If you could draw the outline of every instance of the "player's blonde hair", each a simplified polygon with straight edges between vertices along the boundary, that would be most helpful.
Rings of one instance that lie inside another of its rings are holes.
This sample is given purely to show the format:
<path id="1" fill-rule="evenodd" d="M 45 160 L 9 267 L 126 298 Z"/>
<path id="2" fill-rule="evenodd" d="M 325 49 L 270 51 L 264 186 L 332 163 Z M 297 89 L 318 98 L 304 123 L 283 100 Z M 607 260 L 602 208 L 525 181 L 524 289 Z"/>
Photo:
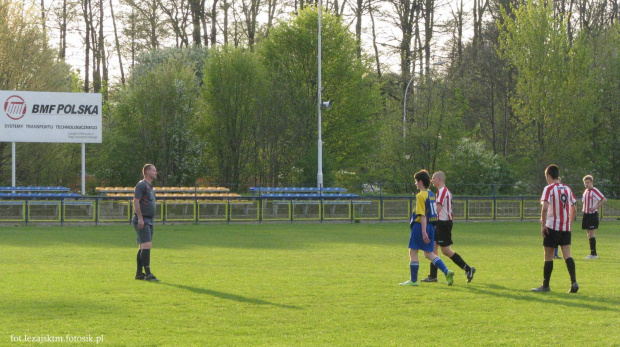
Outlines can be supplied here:
<path id="1" fill-rule="evenodd" d="M 434 173 L 433 176 L 442 180 L 443 180 L 444 182 L 446 177 L 444 172 L 442 171 L 438 171 Z"/>
<path id="2" fill-rule="evenodd" d="M 593 182 L 594 180 L 592 175 L 587 175 L 583 177 L 583 178 L 584 183 L 585 181 L 589 181 Z"/>

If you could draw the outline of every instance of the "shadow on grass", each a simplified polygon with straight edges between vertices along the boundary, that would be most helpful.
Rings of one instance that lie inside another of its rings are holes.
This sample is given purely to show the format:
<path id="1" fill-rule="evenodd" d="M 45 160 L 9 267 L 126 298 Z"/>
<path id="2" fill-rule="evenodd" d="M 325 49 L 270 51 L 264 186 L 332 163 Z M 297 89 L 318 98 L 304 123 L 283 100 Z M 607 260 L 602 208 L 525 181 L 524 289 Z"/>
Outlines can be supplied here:
<path id="1" fill-rule="evenodd" d="M 300 310 L 301 308 L 297 306 L 287 305 L 280 304 L 264 300 L 246 297 L 238 295 L 217 291 L 205 288 L 195 287 L 190 286 L 171 283 L 163 282 L 159 282 L 158 284 L 177 288 L 189 291 L 195 293 L 203 295 L 208 295 L 222 299 L 234 301 L 243 303 L 247 303 L 255 305 L 268 305 L 283 308 Z"/>
<path id="2" fill-rule="evenodd" d="M 568 294 L 568 288 L 563 288 L 567 291 L 553 291 L 545 293 L 537 293 L 522 289 L 515 289 L 503 286 L 492 284 L 487 284 L 488 289 L 483 289 L 479 287 L 460 287 L 478 294 L 488 295 L 492 296 L 517 300 L 536 302 L 579 308 L 584 308 L 599 311 L 617 311 L 613 307 L 620 305 L 620 300 L 604 300 L 609 306 L 598 305 L 599 299 L 581 296 L 578 294 Z"/>

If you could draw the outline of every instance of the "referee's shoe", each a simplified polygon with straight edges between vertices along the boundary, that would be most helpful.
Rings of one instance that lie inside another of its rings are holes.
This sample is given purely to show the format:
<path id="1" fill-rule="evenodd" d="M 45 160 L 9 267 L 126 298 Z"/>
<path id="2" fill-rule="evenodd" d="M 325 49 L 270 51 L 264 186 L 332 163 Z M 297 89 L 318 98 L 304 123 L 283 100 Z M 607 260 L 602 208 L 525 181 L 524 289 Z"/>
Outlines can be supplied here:
<path id="1" fill-rule="evenodd" d="M 160 280 L 158 279 L 151 273 L 151 274 L 146 275 L 146 278 L 145 276 L 144 280 L 149 281 L 153 281 L 155 282 Z"/>

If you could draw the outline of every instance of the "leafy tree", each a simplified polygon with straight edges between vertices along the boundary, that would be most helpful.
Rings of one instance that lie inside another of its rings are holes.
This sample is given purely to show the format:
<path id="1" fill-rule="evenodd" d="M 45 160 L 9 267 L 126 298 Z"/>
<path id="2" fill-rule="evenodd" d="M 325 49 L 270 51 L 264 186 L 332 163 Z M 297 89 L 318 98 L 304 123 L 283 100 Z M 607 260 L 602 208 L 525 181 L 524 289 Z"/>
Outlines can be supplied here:
<path id="1" fill-rule="evenodd" d="M 498 41 L 499 31 L 496 23 L 488 23 L 481 32 L 476 47 L 472 44 L 465 45 L 461 62 L 458 66 L 450 66 L 449 77 L 458 94 L 458 99 L 451 100 L 452 106 L 460 108 L 463 112 L 462 122 L 464 127 L 475 140 L 484 140 L 494 152 L 506 156 L 510 154 L 514 141 L 514 122 L 512 109 L 510 103 L 510 96 L 514 89 L 514 68 L 507 68 L 506 63 L 498 55 L 496 48 Z"/>
<path id="2" fill-rule="evenodd" d="M 145 61 L 158 60 L 156 64 L 146 64 L 150 68 L 138 69 L 136 74 L 131 75 L 127 85 L 121 92 L 111 110 L 111 119 L 100 154 L 94 159 L 99 178 L 111 185 L 132 185 L 140 178 L 141 168 L 145 163 L 152 163 L 158 167 L 159 178 L 158 183 L 165 186 L 178 185 L 193 185 L 203 170 L 201 150 L 205 147 L 195 133 L 195 118 L 198 84 L 190 54 L 171 54 L 165 59 L 152 59 L 148 54 L 144 57 Z M 163 52 L 156 51 L 152 54 L 159 55 Z"/>
<path id="3" fill-rule="evenodd" d="M 49 47 L 45 34 L 40 30 L 38 14 L 34 9 L 23 7 L 19 1 L 0 0 L 0 89 L 5 90 L 69 92 L 72 86 L 72 75 L 67 64 L 55 60 L 57 53 Z M 78 179 L 80 170 L 79 145 L 66 144 L 17 143 L 16 174 L 17 184 L 28 185 L 53 185 L 62 184 L 69 185 Z M 0 185 L 11 185 L 11 144 L 0 141 Z"/>
<path id="4" fill-rule="evenodd" d="M 507 194 L 513 191 L 515 182 L 514 175 L 507 162 L 503 157 L 493 153 L 493 151 L 486 148 L 483 142 L 477 142 L 466 138 L 461 140 L 457 146 L 450 152 L 450 160 L 444 171 L 449 178 L 451 187 L 455 194 L 462 195 L 480 195 Z"/>
<path id="5" fill-rule="evenodd" d="M 618 55 L 618 47 L 620 47 L 620 24 L 616 24 L 608 31 L 598 37 L 587 39 L 587 48 L 591 52 L 589 83 L 582 83 L 583 88 L 588 88 L 589 93 L 593 94 L 593 105 L 587 119 L 583 119 L 582 124 L 583 129 L 581 133 L 587 144 L 581 152 L 584 157 L 589 159 L 587 171 L 597 177 L 598 185 L 611 183 L 615 185 L 612 191 L 608 192 L 609 196 L 620 195 L 620 144 L 620 55 Z"/>
<path id="6" fill-rule="evenodd" d="M 370 64 L 358 58 L 355 38 L 341 21 L 340 18 L 324 12 L 322 20 L 322 73 L 323 101 L 332 100 L 332 109 L 322 111 L 322 117 L 325 183 L 330 184 L 331 178 L 346 172 L 358 173 L 363 171 L 376 144 L 374 140 L 377 133 L 375 121 L 381 107 L 379 90 Z M 290 168 L 291 172 L 298 172 L 298 182 L 308 184 L 316 183 L 317 121 L 317 54 L 318 12 L 315 7 L 306 7 L 290 21 L 282 22 L 270 31 L 270 36 L 259 44 L 258 50 L 270 74 L 284 80 L 294 91 L 304 90 L 300 100 L 282 100 L 294 114 L 290 115 L 290 142 L 298 146 L 294 168 Z"/>
<path id="7" fill-rule="evenodd" d="M 549 163 L 557 163 L 562 167 L 575 169 L 583 165 L 584 157 L 578 154 L 583 145 L 580 138 L 573 136 L 575 129 L 581 125 L 581 119 L 586 116 L 591 105 L 591 95 L 584 94 L 580 84 L 587 75 L 587 52 L 579 45 L 571 46 L 567 35 L 566 22 L 554 17 L 551 4 L 534 1 L 522 5 L 514 11 L 514 18 L 504 12 L 502 31 L 500 35 L 500 56 L 517 69 L 517 81 L 515 95 L 511 102 L 516 118 L 517 145 L 515 161 L 522 170 L 526 178 L 544 179 L 540 174 Z"/>
<path id="8" fill-rule="evenodd" d="M 211 54 L 204 67 L 204 85 L 202 89 L 201 98 L 205 107 L 202 113 L 203 123 L 201 130 L 209 144 L 208 155 L 210 166 L 214 168 L 214 175 L 218 182 L 225 184 L 232 183 L 245 182 L 249 177 L 251 160 L 256 157 L 257 131 L 258 119 L 263 111 L 262 107 L 265 91 L 263 83 L 266 79 L 265 72 L 257 57 L 250 52 L 239 49 L 225 47 L 212 50 Z"/>

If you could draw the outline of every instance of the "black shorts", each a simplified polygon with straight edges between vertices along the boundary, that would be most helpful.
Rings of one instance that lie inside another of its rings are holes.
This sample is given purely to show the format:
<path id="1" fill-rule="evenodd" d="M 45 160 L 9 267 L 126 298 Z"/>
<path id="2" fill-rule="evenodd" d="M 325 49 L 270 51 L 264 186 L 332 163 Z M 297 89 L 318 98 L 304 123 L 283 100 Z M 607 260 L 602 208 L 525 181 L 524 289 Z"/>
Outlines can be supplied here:
<path id="1" fill-rule="evenodd" d="M 450 246 L 453 242 L 451 237 L 451 233 L 453 225 L 453 221 L 451 220 L 445 221 L 439 220 L 435 226 L 435 242 L 441 247 L 445 247 Z"/>
<path id="2" fill-rule="evenodd" d="M 559 246 L 568 245 L 572 244 L 571 243 L 571 232 L 567 231 L 559 231 L 548 228 L 548 233 L 543 240 L 543 247 L 556 248 Z"/>
<path id="3" fill-rule="evenodd" d="M 132 222 L 137 235 L 137 243 L 140 244 L 148 242 L 152 242 L 153 235 L 154 231 L 154 222 L 153 218 L 149 217 L 143 217 L 144 223 L 144 227 L 141 229 L 138 228 L 138 218 L 134 215 Z"/>
<path id="4" fill-rule="evenodd" d="M 598 229 L 599 223 L 598 210 L 597 212 L 591 213 L 585 213 L 583 214 L 582 225 L 582 229 L 585 230 L 589 230 Z"/>

